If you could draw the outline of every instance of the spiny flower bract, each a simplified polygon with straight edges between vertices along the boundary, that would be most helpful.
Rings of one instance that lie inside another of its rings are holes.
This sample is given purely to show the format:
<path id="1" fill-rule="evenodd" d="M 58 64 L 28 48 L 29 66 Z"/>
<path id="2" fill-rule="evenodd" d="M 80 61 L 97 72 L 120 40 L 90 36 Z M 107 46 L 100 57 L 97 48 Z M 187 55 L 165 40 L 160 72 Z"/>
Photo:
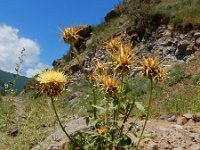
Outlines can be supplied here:
<path id="1" fill-rule="evenodd" d="M 131 46 L 125 46 L 121 45 L 120 50 L 119 52 L 113 55 L 114 64 L 115 70 L 117 73 L 125 74 L 130 72 L 131 66 L 133 63 L 133 56 Z"/>
<path id="2" fill-rule="evenodd" d="M 144 58 L 140 63 L 142 66 L 142 72 L 144 76 L 150 79 L 161 80 L 163 79 L 164 75 L 164 73 L 162 69 L 159 64 L 158 59 L 154 58 Z"/>
<path id="3" fill-rule="evenodd" d="M 75 28 L 73 28 L 72 26 L 68 28 L 64 28 L 63 31 L 62 36 L 62 40 L 67 44 L 73 45 L 79 40 L 80 36 L 77 34 L 79 30 Z"/>
<path id="4" fill-rule="evenodd" d="M 119 51 L 121 44 L 121 40 L 118 38 L 111 38 L 106 44 L 106 48 L 109 52 L 113 53 Z"/>
<path id="5" fill-rule="evenodd" d="M 100 86 L 103 91 L 104 91 L 107 96 L 112 97 L 116 96 L 117 92 L 118 94 L 120 87 L 119 89 L 119 85 L 116 79 L 115 78 L 108 75 L 100 75 L 95 77 L 97 84 L 98 85 Z"/>

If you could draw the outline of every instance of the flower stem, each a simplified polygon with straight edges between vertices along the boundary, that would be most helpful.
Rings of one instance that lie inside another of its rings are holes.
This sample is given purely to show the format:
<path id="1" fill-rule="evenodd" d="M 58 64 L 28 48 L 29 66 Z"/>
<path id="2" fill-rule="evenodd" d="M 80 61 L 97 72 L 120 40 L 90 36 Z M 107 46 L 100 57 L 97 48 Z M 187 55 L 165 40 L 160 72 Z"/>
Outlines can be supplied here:
<path id="1" fill-rule="evenodd" d="M 138 150 L 139 146 L 143 136 L 145 128 L 146 128 L 147 122 L 149 118 L 151 109 L 152 98 L 153 84 L 153 80 L 151 77 L 150 82 L 150 92 L 148 104 L 147 114 L 145 120 L 144 127 L 143 125 L 142 131 L 140 135 L 139 140 L 137 144 L 135 149 L 132 150 Z"/>
<path id="2" fill-rule="evenodd" d="M 108 132 L 109 128 L 108 130 L 109 127 L 108 123 L 109 111 L 109 102 L 107 98 L 106 100 L 106 111 L 105 122 L 107 130 Z M 108 150 L 109 149 L 108 142 L 108 135 L 106 131 L 106 145 L 105 150 Z"/>
<path id="3" fill-rule="evenodd" d="M 95 93 L 96 89 L 93 87 L 92 86 L 93 98 L 93 104 L 96 105 L 97 105 L 96 98 L 96 91 Z M 93 109 L 94 118 L 96 121 L 97 118 L 97 110 L 94 106 Z"/>
<path id="4" fill-rule="evenodd" d="M 53 97 L 49 97 L 51 98 L 51 103 L 56 117 L 58 121 L 61 128 L 66 135 L 70 140 L 70 141 L 74 143 L 74 141 L 69 135 L 66 131 L 61 122 L 55 107 L 54 101 Z"/>

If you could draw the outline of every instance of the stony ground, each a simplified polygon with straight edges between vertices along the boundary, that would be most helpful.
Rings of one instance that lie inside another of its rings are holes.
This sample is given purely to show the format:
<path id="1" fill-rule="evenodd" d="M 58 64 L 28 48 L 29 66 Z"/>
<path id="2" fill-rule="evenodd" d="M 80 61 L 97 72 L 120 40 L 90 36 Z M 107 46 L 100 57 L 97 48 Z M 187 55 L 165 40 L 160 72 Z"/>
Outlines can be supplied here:
<path id="1" fill-rule="evenodd" d="M 194 122 L 193 119 L 184 120 L 188 118 L 180 117 L 174 117 L 172 116 L 171 118 L 167 118 L 163 120 L 163 118 L 159 119 L 150 119 L 148 122 L 145 134 L 146 138 L 142 141 L 141 148 L 141 150 L 163 150 L 167 149 L 172 150 L 200 150 L 200 122 Z M 60 129 L 45 139 L 44 141 L 34 148 L 31 150 L 38 150 L 42 148 L 44 149 L 53 150 L 62 150 L 67 149 L 68 139 L 67 140 L 64 134 Z M 85 126 L 85 121 L 83 118 L 72 120 L 68 123 L 65 125 L 66 129 L 70 134 L 75 132 L 79 130 L 87 128 L 86 124 Z M 144 122 L 143 120 L 142 120 L 138 122 L 138 127 L 141 128 Z"/>
<path id="2" fill-rule="evenodd" d="M 151 119 L 148 123 L 146 133 L 150 136 L 143 140 L 142 147 L 141 149 L 146 150 L 163 150 L 167 149 L 174 150 L 200 150 L 200 123 L 196 123 L 191 120 L 184 125 L 180 125 L 175 122 L 170 122 L 166 120 L 160 120 Z"/>

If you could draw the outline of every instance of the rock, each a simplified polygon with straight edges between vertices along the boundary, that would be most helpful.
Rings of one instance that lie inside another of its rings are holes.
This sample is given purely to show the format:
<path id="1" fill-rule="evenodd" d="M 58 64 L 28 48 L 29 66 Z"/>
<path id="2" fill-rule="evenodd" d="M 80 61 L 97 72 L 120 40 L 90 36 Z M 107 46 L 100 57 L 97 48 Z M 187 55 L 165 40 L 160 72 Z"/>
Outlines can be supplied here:
<path id="1" fill-rule="evenodd" d="M 186 54 L 186 50 L 188 45 L 190 44 L 189 41 L 185 40 L 179 42 L 177 48 L 178 46 L 178 48 L 175 53 L 175 56 L 179 59 L 183 59 Z"/>
<path id="2" fill-rule="evenodd" d="M 79 94 L 76 92 L 72 94 L 69 96 L 69 101 L 73 100 L 79 97 Z"/>
<path id="3" fill-rule="evenodd" d="M 119 15 L 116 9 L 114 9 L 110 11 L 104 18 L 106 22 L 110 21 L 110 19 L 112 19 L 118 16 L 119 16 Z"/>
<path id="4" fill-rule="evenodd" d="M 91 35 L 92 30 L 91 26 L 87 25 L 81 25 L 74 27 L 77 28 L 79 31 L 76 33 L 82 38 L 79 38 L 77 42 L 75 43 L 75 47 L 80 53 L 81 49 L 82 51 L 86 48 L 85 43 L 85 41 L 87 41 Z"/>
<path id="5" fill-rule="evenodd" d="M 180 41 L 178 44 L 178 49 L 185 49 L 186 51 L 187 46 L 190 44 L 188 40 L 182 40 L 184 41 Z"/>
<path id="6" fill-rule="evenodd" d="M 192 133 L 188 136 L 191 137 L 192 141 L 196 142 L 200 141 L 200 134 L 198 133 Z"/>
<path id="7" fill-rule="evenodd" d="M 174 114 L 173 116 L 167 119 L 167 121 L 171 122 L 175 122 L 176 120 L 176 116 Z"/>
<path id="8" fill-rule="evenodd" d="M 165 36 L 169 36 L 169 38 L 172 34 L 173 33 L 169 30 L 167 30 L 164 34 Z"/>
<path id="9" fill-rule="evenodd" d="M 155 142 L 151 141 L 150 141 L 148 145 L 149 149 L 154 150 L 159 150 L 158 146 Z"/>
<path id="10" fill-rule="evenodd" d="M 63 60 L 65 59 L 57 59 L 59 60 L 54 60 L 52 64 L 53 67 L 59 67 L 66 62 Z M 71 58 L 69 57 L 65 57 L 66 59 L 65 58 L 66 61 L 70 61 Z M 69 55 L 68 54 L 68 56 L 69 56 Z"/>
<path id="11" fill-rule="evenodd" d="M 171 117 L 170 116 L 170 115 L 161 115 L 160 118 L 162 120 L 166 120 Z"/>
<path id="12" fill-rule="evenodd" d="M 200 37 L 195 40 L 195 44 L 198 46 L 200 46 Z"/>
<path id="13" fill-rule="evenodd" d="M 81 25 L 77 27 L 79 28 L 79 30 L 77 34 L 83 38 L 87 38 L 91 36 L 92 29 L 90 25 Z"/>
<path id="14" fill-rule="evenodd" d="M 135 28 L 134 26 L 130 26 L 126 28 L 126 33 L 130 36 L 134 35 L 136 33 Z"/>
<path id="15" fill-rule="evenodd" d="M 187 120 L 192 119 L 193 115 L 189 113 L 187 113 L 182 116 L 185 117 Z"/>
<path id="16" fill-rule="evenodd" d="M 19 132 L 18 128 L 15 126 L 16 127 L 12 127 L 8 132 L 8 135 L 14 137 L 16 137 Z"/>
<path id="17" fill-rule="evenodd" d="M 165 46 L 170 46 L 175 43 L 171 40 L 173 39 L 167 39 L 169 38 L 166 39 L 163 41 L 162 42 L 160 45 Z"/>
<path id="18" fill-rule="evenodd" d="M 72 74 L 80 70 L 80 65 L 78 64 L 74 64 L 76 65 L 72 65 L 69 69 L 69 71 L 70 69 Z"/>
<path id="19" fill-rule="evenodd" d="M 188 121 L 186 117 L 178 117 L 177 122 L 178 125 L 185 125 L 187 122 Z"/>
<path id="20" fill-rule="evenodd" d="M 195 39 L 199 38 L 200 36 L 200 32 L 195 32 L 197 33 L 193 33 L 195 34 L 193 35 Z"/>
<path id="21" fill-rule="evenodd" d="M 44 148 L 49 150 L 53 148 L 58 150 L 58 149 L 62 150 L 64 146 L 65 148 L 66 146 L 66 144 L 69 143 L 69 140 L 61 129 L 58 130 L 49 136 L 44 140 L 36 146 L 30 150 L 40 150 Z M 75 120 L 73 120 L 69 122 L 65 125 L 65 130 L 69 132 L 67 133 L 71 135 L 77 133 L 77 131 L 84 130 L 90 128 L 86 125 L 85 121 L 86 122 L 84 118 L 79 118 Z"/>
<path id="22" fill-rule="evenodd" d="M 200 122 L 200 112 L 196 113 L 193 117 L 193 120 L 196 122 Z"/>
<path id="23" fill-rule="evenodd" d="M 184 128 L 180 125 L 170 125 L 174 128 L 177 129 L 182 129 Z"/>

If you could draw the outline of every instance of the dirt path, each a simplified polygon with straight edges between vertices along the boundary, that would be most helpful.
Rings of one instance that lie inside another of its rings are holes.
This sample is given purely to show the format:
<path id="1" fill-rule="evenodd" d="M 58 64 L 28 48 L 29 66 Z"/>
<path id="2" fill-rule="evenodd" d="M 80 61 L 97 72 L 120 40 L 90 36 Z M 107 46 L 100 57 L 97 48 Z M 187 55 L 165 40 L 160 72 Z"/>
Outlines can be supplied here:
<path id="1" fill-rule="evenodd" d="M 21 121 L 20 120 L 23 116 L 23 115 L 25 112 L 25 108 L 22 101 L 19 97 L 12 97 L 13 99 L 14 105 L 16 109 L 16 121 L 17 123 Z"/>
<path id="2" fill-rule="evenodd" d="M 196 123 L 191 120 L 184 125 L 183 126 L 179 125 L 175 122 L 170 122 L 166 120 L 162 120 L 150 119 L 147 125 L 147 127 L 145 133 L 146 138 L 142 141 L 140 150 L 167 150 L 165 149 L 174 150 L 200 150 L 200 122 Z M 42 148 L 46 150 L 62 150 L 66 149 L 68 141 L 64 134 L 60 129 L 45 139 L 44 141 L 34 148 L 31 150 L 38 150 Z M 66 129 L 70 134 L 75 132 L 81 129 L 88 128 L 85 124 L 85 120 L 82 118 L 78 118 L 80 119 L 73 120 L 66 124 Z M 140 121 L 138 122 L 139 128 L 141 128 L 144 122 L 145 121 Z"/>
<path id="3" fill-rule="evenodd" d="M 160 120 L 150 119 L 147 125 L 146 131 L 146 135 L 148 135 L 148 137 L 143 140 L 141 149 L 144 150 L 163 150 L 167 149 L 174 150 L 200 150 L 200 123 L 196 123 L 192 121 L 192 120 L 187 123 L 184 125 L 179 125 L 175 122 L 169 122 L 165 120 Z"/>

